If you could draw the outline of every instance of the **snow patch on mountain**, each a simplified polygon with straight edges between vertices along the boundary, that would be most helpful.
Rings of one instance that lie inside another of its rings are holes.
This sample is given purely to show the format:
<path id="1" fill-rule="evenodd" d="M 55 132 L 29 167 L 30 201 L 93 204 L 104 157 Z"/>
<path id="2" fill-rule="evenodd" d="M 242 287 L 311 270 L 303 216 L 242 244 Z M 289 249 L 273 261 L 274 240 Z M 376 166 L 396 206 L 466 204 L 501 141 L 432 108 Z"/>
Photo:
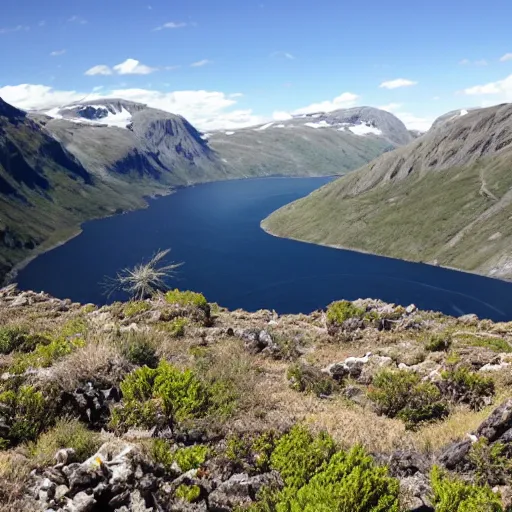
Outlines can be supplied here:
<path id="1" fill-rule="evenodd" d="M 262 131 L 267 129 L 271 127 L 274 123 L 272 122 L 267 124 L 266 124 L 255 129 L 255 131 Z"/>
<path id="2" fill-rule="evenodd" d="M 317 129 L 319 128 L 332 127 L 332 125 L 331 125 L 324 120 L 320 121 L 315 123 L 311 122 L 304 123 L 304 126 L 306 126 Z"/>
<path id="3" fill-rule="evenodd" d="M 362 136 L 371 134 L 378 135 L 382 135 L 382 131 L 379 129 L 375 127 L 368 124 L 357 124 L 359 125 L 354 125 L 348 128 L 354 134 Z"/>

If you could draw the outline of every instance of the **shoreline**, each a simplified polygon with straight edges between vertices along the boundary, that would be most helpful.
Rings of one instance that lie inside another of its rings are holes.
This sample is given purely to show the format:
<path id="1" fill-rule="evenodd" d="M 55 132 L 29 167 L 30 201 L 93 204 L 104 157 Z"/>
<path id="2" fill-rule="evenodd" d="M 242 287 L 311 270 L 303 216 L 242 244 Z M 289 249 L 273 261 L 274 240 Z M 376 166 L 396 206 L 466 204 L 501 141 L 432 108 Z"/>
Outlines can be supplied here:
<path id="1" fill-rule="evenodd" d="M 411 263 L 421 264 L 453 271 L 461 272 L 465 274 L 474 275 L 512 284 L 512 279 L 494 277 L 484 273 L 476 272 L 445 265 L 435 264 L 423 261 L 419 261 L 405 258 L 399 258 L 383 254 L 373 252 L 361 249 L 354 248 L 333 244 L 319 243 L 292 237 L 278 235 L 274 233 L 262 224 L 267 219 L 263 219 L 260 223 L 260 228 L 267 234 L 276 238 L 286 239 L 308 244 L 340 250 L 348 251 L 391 259 Z"/>

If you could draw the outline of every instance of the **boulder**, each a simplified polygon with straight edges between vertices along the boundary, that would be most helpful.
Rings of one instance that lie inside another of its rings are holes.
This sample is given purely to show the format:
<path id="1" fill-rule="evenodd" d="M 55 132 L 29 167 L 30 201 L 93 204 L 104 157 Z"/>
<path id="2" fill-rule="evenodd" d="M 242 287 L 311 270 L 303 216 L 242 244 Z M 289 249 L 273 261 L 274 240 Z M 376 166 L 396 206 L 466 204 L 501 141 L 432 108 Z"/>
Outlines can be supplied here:
<path id="1" fill-rule="evenodd" d="M 493 411 L 489 417 L 477 428 L 476 433 L 477 436 L 482 436 L 486 438 L 491 442 L 496 441 L 510 429 L 512 428 L 512 398 L 506 401 Z"/>
<path id="2" fill-rule="evenodd" d="M 418 474 L 416 473 L 428 474 L 430 470 L 430 461 L 424 456 L 417 452 L 411 451 L 396 451 L 392 453 L 387 462 L 389 468 L 390 474 L 396 477 L 408 477 Z"/>
<path id="3" fill-rule="evenodd" d="M 472 444 L 471 440 L 463 440 L 465 441 L 456 442 L 447 447 L 438 458 L 438 462 L 448 469 L 454 469 L 461 465 L 464 461 L 470 449 Z"/>
<path id="4" fill-rule="evenodd" d="M 426 475 L 417 472 L 414 476 L 410 476 L 400 479 L 400 489 L 403 496 L 403 501 L 404 511 L 411 512 L 434 512 L 435 510 L 429 498 L 432 491 L 429 479 Z"/>

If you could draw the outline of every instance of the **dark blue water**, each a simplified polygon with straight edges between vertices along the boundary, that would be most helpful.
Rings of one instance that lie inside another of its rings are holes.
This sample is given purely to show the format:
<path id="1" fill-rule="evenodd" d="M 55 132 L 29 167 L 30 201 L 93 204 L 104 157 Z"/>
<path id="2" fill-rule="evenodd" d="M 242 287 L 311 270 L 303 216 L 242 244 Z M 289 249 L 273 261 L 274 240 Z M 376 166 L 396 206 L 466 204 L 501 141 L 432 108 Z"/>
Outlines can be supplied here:
<path id="1" fill-rule="evenodd" d="M 106 303 L 107 299 L 100 284 L 106 276 L 112 276 L 123 267 L 132 266 L 149 257 L 159 249 L 171 248 L 171 260 L 186 262 L 173 286 L 203 292 L 209 299 L 231 309 L 242 308 L 252 311 L 262 308 L 273 309 L 281 313 L 309 312 L 325 306 L 333 300 L 371 297 L 406 305 L 413 303 L 422 308 L 436 310 L 455 315 L 475 313 L 481 317 L 502 320 L 512 320 L 512 284 L 456 271 L 348 251 L 334 249 L 273 237 L 260 230 L 260 221 L 277 208 L 307 194 L 327 182 L 328 178 L 286 179 L 275 178 L 214 183 L 180 190 L 171 196 L 151 201 L 149 209 L 86 223 L 82 234 L 64 245 L 37 258 L 20 273 L 18 283 L 22 289 L 42 290 L 59 297 L 81 302 Z"/>

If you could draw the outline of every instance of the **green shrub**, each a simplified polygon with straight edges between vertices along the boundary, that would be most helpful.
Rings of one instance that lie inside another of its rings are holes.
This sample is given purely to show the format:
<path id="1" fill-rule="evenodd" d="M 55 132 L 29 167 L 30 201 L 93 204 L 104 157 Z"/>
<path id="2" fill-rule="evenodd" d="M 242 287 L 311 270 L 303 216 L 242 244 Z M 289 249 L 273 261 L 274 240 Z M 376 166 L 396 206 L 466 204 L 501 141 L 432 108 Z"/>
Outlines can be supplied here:
<path id="1" fill-rule="evenodd" d="M 175 494 L 176 498 L 181 499 L 190 503 L 194 503 L 194 502 L 198 501 L 201 495 L 201 488 L 197 485 L 188 485 L 182 484 L 176 489 Z"/>
<path id="2" fill-rule="evenodd" d="M 299 392 L 312 393 L 318 396 L 332 394 L 335 388 L 335 382 L 330 376 L 323 373 L 319 370 L 309 365 L 297 363 L 290 366 L 287 371 L 287 377 L 291 388 Z"/>
<path id="3" fill-rule="evenodd" d="M 448 409 L 439 390 L 434 384 L 421 382 L 420 376 L 416 373 L 405 370 L 396 371 L 385 369 L 375 375 L 372 385 L 367 396 L 376 404 L 379 412 L 389 417 L 400 417 L 410 429 L 418 423 L 444 417 L 448 414 Z"/>
<path id="4" fill-rule="evenodd" d="M 206 308 L 208 305 L 207 301 L 203 294 L 190 291 L 180 291 L 176 289 L 168 291 L 165 295 L 165 299 L 167 303 L 172 304 L 177 304 L 184 307 L 188 306 L 192 306 L 202 308 Z"/>
<path id="5" fill-rule="evenodd" d="M 373 460 L 362 447 L 356 446 L 348 452 L 341 451 L 335 454 L 306 484 L 296 491 L 286 488 L 276 506 L 276 512 L 318 512 L 322 511 L 351 512 L 399 512 L 399 481 L 388 476 L 387 468 L 376 466 Z"/>
<path id="6" fill-rule="evenodd" d="M 447 351 L 450 349 L 452 342 L 451 336 L 447 334 L 432 334 L 429 339 L 425 347 L 427 351 L 434 352 Z"/>
<path id="7" fill-rule="evenodd" d="M 341 324 L 345 321 L 351 318 L 361 318 L 365 315 L 365 310 L 357 307 L 352 303 L 348 301 L 344 300 L 330 304 L 327 311 L 327 319 L 328 323 L 335 324 Z"/>
<path id="8" fill-rule="evenodd" d="M 500 353 L 512 353 L 512 346 L 506 341 L 502 339 L 498 338 L 475 338 L 470 344 L 475 347 L 480 347 L 487 348 L 495 352 Z"/>
<path id="9" fill-rule="evenodd" d="M 144 334 L 142 333 L 133 333 L 128 335 L 125 346 L 123 348 L 123 353 L 127 360 L 133 364 L 140 366 L 146 365 L 150 368 L 155 368 L 158 364 L 159 361 L 153 341 Z"/>
<path id="10" fill-rule="evenodd" d="M 58 337 L 61 338 L 84 337 L 88 330 L 87 321 L 82 317 L 76 317 L 68 321 L 61 329 Z"/>
<path id="11" fill-rule="evenodd" d="M 327 433 L 323 432 L 314 437 L 305 427 L 298 425 L 293 428 L 290 432 L 279 439 L 271 456 L 271 464 L 272 468 L 278 470 L 287 487 L 297 489 L 303 486 L 319 471 L 323 464 L 328 462 L 335 451 L 335 445 L 334 441 Z"/>
<path id="12" fill-rule="evenodd" d="M 188 323 L 187 319 L 182 317 L 178 317 L 171 321 L 159 324 L 159 328 L 167 332 L 172 336 L 177 338 L 185 336 L 185 329 Z"/>
<path id="13" fill-rule="evenodd" d="M 474 372 L 463 366 L 458 367 L 444 372 L 441 374 L 446 383 L 447 391 L 451 396 L 454 401 L 469 404 L 472 408 L 477 409 L 483 405 L 486 397 L 494 396 L 495 388 L 494 380 L 490 377 L 486 377 Z"/>
<path id="14" fill-rule="evenodd" d="M 149 303 L 142 301 L 131 301 L 124 307 L 124 317 L 130 318 L 147 311 L 151 309 L 151 305 Z"/>
<path id="15" fill-rule="evenodd" d="M 228 438 L 226 447 L 225 456 L 242 470 L 247 470 L 246 466 L 258 472 L 266 472 L 270 470 L 271 460 L 271 456 L 274 450 L 276 441 L 274 432 L 270 431 L 261 434 L 255 437 L 235 435 Z"/>
<path id="16" fill-rule="evenodd" d="M 42 434 L 35 443 L 31 443 L 28 447 L 29 454 L 36 460 L 37 464 L 41 467 L 51 465 L 54 461 L 54 457 L 57 451 L 63 448 L 71 448 L 75 451 L 76 461 L 81 462 L 93 455 L 97 451 L 101 444 L 101 438 L 99 434 L 88 429 L 76 419 L 64 418 L 58 420 L 52 429 Z"/>
<path id="17" fill-rule="evenodd" d="M 436 512 L 503 512 L 500 497 L 494 493 L 489 486 L 483 486 L 473 485 L 453 477 L 450 477 L 435 465 L 431 473 L 431 478 L 433 494 L 433 502 Z"/>
<path id="18" fill-rule="evenodd" d="M 156 425 L 168 425 L 172 427 L 174 423 L 203 416 L 208 412 L 210 395 L 202 382 L 189 370 L 182 371 L 165 361 L 161 361 L 156 370 L 145 367 L 139 368 L 128 375 L 120 385 L 123 396 L 122 406 L 114 409 L 112 416 L 112 426 L 117 427 L 143 427 L 150 428 Z"/>
<path id="19" fill-rule="evenodd" d="M 158 439 L 154 439 L 151 448 L 151 453 L 153 460 L 157 463 L 162 464 L 168 471 L 175 461 L 182 471 L 186 472 L 192 469 L 196 469 L 203 465 L 209 454 L 209 448 L 204 445 L 193 445 L 189 447 L 180 448 L 173 451 L 170 444 L 166 440 Z"/>
<path id="20" fill-rule="evenodd" d="M 512 474 L 512 463 L 505 453 L 506 447 L 503 443 L 497 442 L 491 445 L 486 438 L 482 437 L 475 443 L 471 447 L 468 457 L 474 469 L 476 475 L 477 483 L 482 484 L 488 484 L 492 486 L 500 485 L 504 485 Z"/>
<path id="21" fill-rule="evenodd" d="M 17 390 L 11 390 L 0 393 L 0 409 L 5 424 L 8 428 L 8 433 L 4 438 L 0 438 L 0 446 L 5 447 L 11 445 L 15 445 L 21 442 L 34 440 L 47 425 L 50 419 L 50 412 L 42 393 L 31 386 L 22 386 Z"/>
<path id="22" fill-rule="evenodd" d="M 0 354 L 9 354 L 14 351 L 23 352 L 29 352 L 35 349 L 38 344 L 46 344 L 50 342 L 49 339 L 41 335 L 30 334 L 26 329 L 19 327 L 0 327 Z"/>

